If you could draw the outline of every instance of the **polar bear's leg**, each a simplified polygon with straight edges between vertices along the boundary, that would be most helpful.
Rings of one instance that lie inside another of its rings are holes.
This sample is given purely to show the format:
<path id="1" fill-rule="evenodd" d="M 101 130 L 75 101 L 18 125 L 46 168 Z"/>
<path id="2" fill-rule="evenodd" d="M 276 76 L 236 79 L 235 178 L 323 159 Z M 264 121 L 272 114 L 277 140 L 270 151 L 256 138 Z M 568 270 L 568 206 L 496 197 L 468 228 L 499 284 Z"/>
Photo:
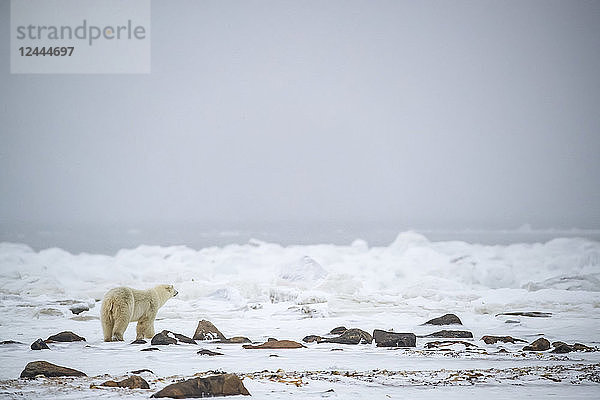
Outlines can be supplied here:
<path id="1" fill-rule="evenodd" d="M 111 313 L 112 303 L 110 300 L 104 300 L 102 304 L 101 313 L 101 320 L 103 332 L 104 340 L 106 342 L 112 341 L 113 321 Z"/>
<path id="2" fill-rule="evenodd" d="M 136 329 L 137 336 L 136 339 L 151 338 L 155 336 L 154 329 L 154 323 L 155 315 L 151 315 L 139 320 L 138 321 Z"/>
<path id="3" fill-rule="evenodd" d="M 134 306 L 133 296 L 131 296 L 130 299 L 126 299 L 122 304 L 114 304 L 113 307 L 113 314 L 112 312 L 114 323 L 112 336 L 114 340 L 119 341 L 123 341 L 123 335 L 126 330 L 131 319 L 133 314 Z"/>

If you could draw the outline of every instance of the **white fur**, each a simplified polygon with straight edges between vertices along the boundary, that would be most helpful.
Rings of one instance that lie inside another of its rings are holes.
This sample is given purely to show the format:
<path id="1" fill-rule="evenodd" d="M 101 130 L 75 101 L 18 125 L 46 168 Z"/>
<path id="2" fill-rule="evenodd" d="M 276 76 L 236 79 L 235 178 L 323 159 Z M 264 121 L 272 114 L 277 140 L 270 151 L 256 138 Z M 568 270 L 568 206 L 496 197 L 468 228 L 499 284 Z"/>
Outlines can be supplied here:
<path id="1" fill-rule="evenodd" d="M 104 297 L 101 309 L 101 319 L 104 336 L 104 341 L 123 341 L 123 335 L 129 323 L 137 320 L 136 335 L 136 340 L 146 338 L 152 338 L 154 335 L 154 321 L 159 308 L 163 306 L 167 300 L 175 296 L 177 292 L 172 285 L 159 285 L 155 287 L 147 290 L 139 290 L 127 287 L 119 287 L 109 290 Z"/>

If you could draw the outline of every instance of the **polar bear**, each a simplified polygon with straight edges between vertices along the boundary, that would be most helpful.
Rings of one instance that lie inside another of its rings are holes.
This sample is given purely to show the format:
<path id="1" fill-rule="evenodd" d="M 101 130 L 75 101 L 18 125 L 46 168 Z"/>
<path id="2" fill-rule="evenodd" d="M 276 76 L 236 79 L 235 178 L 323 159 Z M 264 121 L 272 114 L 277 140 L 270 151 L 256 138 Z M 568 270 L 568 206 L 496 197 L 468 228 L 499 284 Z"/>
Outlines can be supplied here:
<path id="1" fill-rule="evenodd" d="M 146 338 L 152 338 L 154 335 L 154 321 L 159 308 L 163 306 L 167 300 L 179 294 L 172 285 L 163 284 L 147 290 L 139 290 L 127 287 L 119 287 L 109 290 L 103 298 L 101 310 L 101 320 L 105 342 L 115 341 L 123 341 L 123 335 L 128 326 L 129 322 L 137 321 L 136 334 L 136 340 Z"/>

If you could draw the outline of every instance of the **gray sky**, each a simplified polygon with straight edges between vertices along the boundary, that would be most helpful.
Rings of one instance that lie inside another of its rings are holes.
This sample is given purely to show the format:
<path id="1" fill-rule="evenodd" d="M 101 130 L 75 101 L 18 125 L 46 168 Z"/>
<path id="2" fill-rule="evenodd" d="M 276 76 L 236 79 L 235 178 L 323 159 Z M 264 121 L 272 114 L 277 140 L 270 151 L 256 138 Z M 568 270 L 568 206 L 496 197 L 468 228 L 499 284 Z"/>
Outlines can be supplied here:
<path id="1" fill-rule="evenodd" d="M 0 222 L 11 223 L 182 221 L 394 221 L 403 226 L 458 227 L 514 227 L 527 222 L 539 227 L 600 227 L 600 1 L 234 1 L 157 1 L 152 3 L 152 73 L 148 75 L 11 75 L 8 56 L 9 1 L 0 1 L 0 100 Z"/>

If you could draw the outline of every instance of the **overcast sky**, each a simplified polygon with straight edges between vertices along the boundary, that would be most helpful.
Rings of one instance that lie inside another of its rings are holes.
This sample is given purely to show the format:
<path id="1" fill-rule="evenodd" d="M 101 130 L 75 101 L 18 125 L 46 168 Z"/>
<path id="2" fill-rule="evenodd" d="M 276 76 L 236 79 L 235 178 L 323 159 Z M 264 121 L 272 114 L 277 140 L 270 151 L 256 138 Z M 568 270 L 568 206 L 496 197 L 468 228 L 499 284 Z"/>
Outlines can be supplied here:
<path id="1" fill-rule="evenodd" d="M 148 75 L 11 75 L 9 61 L 9 1 L 0 3 L 0 140 L 0 222 L 13 223 L 183 221 L 393 221 L 402 226 L 459 227 L 516 227 L 526 222 L 538 227 L 600 227 L 600 1 L 156 1 L 152 3 L 152 73 Z"/>

